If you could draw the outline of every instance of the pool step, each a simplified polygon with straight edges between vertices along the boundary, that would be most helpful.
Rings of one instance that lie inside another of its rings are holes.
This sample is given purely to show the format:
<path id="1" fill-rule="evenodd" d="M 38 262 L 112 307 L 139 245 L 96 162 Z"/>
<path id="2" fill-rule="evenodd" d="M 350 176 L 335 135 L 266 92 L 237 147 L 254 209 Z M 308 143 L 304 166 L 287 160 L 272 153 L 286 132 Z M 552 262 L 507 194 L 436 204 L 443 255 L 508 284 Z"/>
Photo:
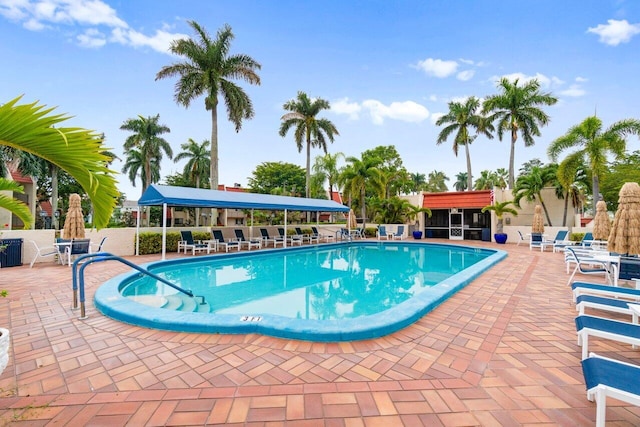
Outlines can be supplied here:
<path id="1" fill-rule="evenodd" d="M 189 312 L 210 312 L 210 307 L 208 303 L 203 304 L 199 304 L 199 298 L 197 301 L 193 298 L 186 295 L 178 294 L 171 295 L 165 296 L 167 303 L 163 307 L 163 308 L 176 311 Z"/>

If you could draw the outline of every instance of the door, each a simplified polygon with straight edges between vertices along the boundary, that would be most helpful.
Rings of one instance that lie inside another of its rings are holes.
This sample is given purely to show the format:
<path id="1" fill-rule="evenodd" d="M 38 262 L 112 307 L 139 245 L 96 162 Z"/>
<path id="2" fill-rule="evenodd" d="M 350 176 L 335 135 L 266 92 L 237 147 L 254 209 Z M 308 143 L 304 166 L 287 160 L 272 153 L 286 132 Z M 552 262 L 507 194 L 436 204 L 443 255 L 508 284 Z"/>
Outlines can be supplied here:
<path id="1" fill-rule="evenodd" d="M 463 240 L 463 217 L 462 213 L 455 210 L 450 210 L 449 233 L 449 240 Z"/>

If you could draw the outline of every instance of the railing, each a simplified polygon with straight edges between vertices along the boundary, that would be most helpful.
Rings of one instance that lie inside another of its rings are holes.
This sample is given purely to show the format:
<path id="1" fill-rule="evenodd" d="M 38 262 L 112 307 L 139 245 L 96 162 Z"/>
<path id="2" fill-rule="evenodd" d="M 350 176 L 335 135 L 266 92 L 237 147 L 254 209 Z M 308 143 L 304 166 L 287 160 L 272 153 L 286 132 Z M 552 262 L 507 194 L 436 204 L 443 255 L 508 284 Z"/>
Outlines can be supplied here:
<path id="1" fill-rule="evenodd" d="M 136 270 L 141 273 L 149 276 L 154 279 L 163 283 L 178 291 L 187 295 L 193 298 L 201 298 L 200 304 L 204 304 L 205 300 L 204 296 L 195 296 L 192 291 L 183 289 L 178 286 L 155 274 L 127 260 L 112 254 L 104 252 L 92 253 L 83 255 L 77 258 L 73 263 L 72 281 L 73 287 L 73 304 L 72 309 L 78 309 L 78 294 L 79 292 L 80 310 L 80 319 L 86 319 L 85 300 L 84 269 L 91 263 L 113 260 L 118 261 Z M 78 264 L 81 267 L 78 269 Z"/>

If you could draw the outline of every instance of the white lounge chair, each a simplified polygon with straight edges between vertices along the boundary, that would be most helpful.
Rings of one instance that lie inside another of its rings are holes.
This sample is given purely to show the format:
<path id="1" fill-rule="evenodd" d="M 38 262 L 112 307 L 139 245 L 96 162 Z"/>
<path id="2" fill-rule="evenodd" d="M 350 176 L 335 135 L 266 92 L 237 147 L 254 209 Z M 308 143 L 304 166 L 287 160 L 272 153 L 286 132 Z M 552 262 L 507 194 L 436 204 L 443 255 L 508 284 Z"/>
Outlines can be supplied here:
<path id="1" fill-rule="evenodd" d="M 383 240 L 381 239 L 389 240 L 389 239 L 391 236 L 387 233 L 385 225 L 379 225 L 378 227 L 377 234 L 376 232 L 378 240 Z"/>
<path id="2" fill-rule="evenodd" d="M 575 321 L 578 337 L 578 343 L 582 348 L 582 360 L 586 359 L 588 355 L 588 351 L 589 337 L 593 337 L 602 338 L 629 344 L 636 346 L 640 345 L 640 325 L 631 323 L 596 317 L 584 315 L 576 317 Z"/>
<path id="3" fill-rule="evenodd" d="M 31 240 L 31 242 L 35 248 L 36 253 L 33 259 L 30 264 L 31 269 L 38 258 L 42 258 L 53 257 L 57 255 L 61 255 L 57 247 L 51 246 L 44 247 L 40 248 L 35 241 Z"/>
<path id="4" fill-rule="evenodd" d="M 640 378 L 640 367 L 635 365 L 607 358 L 591 353 L 588 358 L 582 360 L 583 375 L 584 375 L 587 392 L 587 400 L 596 402 L 596 427 L 605 427 L 606 417 L 606 399 L 610 397 L 633 405 L 640 406 L 640 382 L 636 379 Z"/>
<path id="5" fill-rule="evenodd" d="M 404 225 L 399 225 L 397 228 L 396 232 L 392 235 L 393 239 L 397 239 L 402 240 L 405 238 L 404 231 Z"/>
<path id="6" fill-rule="evenodd" d="M 587 275 L 604 275 L 606 282 L 610 284 L 613 282 L 606 262 L 597 260 L 592 257 L 587 257 L 583 255 L 579 255 L 573 248 L 567 247 L 565 249 L 566 257 L 574 257 L 570 262 L 575 262 L 576 265 L 568 281 L 568 284 L 572 283 L 574 277 L 577 272 Z M 565 262 L 567 261 L 565 257 Z"/>

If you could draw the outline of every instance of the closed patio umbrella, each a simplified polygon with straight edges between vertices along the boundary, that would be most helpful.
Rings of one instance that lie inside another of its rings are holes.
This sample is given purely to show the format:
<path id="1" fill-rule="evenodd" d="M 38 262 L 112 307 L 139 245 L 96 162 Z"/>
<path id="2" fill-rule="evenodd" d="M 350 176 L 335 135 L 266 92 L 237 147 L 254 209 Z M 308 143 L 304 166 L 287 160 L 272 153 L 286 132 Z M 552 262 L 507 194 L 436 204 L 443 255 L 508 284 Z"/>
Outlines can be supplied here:
<path id="1" fill-rule="evenodd" d="M 620 191 L 618 209 L 617 209 L 608 239 L 608 250 L 614 252 L 621 254 L 632 255 L 640 255 L 640 184 L 633 182 L 628 182 L 623 185 Z"/>
<path id="2" fill-rule="evenodd" d="M 353 228 L 357 228 L 357 221 L 356 216 L 353 210 L 350 210 L 349 213 L 349 227 L 353 229 Z"/>
<path id="3" fill-rule="evenodd" d="M 542 214 L 542 208 L 540 205 L 536 205 L 534 210 L 534 214 L 532 224 L 532 233 L 544 233 L 544 220 Z"/>
<path id="4" fill-rule="evenodd" d="M 79 239 L 85 238 L 84 218 L 81 206 L 81 199 L 79 195 L 75 193 L 70 195 L 69 202 L 69 206 L 64 225 L 63 234 L 65 239 Z"/>
<path id="5" fill-rule="evenodd" d="M 609 236 L 611 225 L 610 219 L 607 210 L 606 203 L 602 200 L 597 202 L 596 207 L 596 214 L 594 220 L 593 236 L 595 240 L 607 240 Z"/>

